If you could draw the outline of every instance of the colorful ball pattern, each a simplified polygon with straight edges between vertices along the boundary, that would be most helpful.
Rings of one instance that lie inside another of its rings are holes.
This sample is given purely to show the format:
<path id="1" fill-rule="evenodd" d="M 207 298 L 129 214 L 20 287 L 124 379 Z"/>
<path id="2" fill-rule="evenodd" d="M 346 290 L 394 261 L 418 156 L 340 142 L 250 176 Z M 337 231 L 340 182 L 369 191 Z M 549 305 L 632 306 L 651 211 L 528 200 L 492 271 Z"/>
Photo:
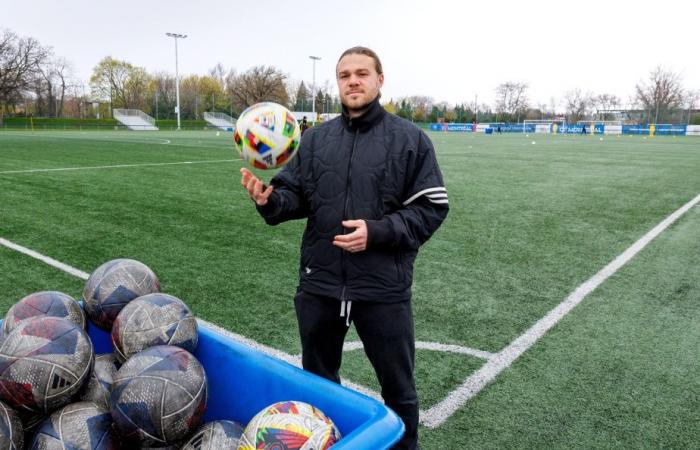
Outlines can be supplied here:
<path id="1" fill-rule="evenodd" d="M 21 450 L 24 446 L 24 432 L 22 424 L 18 415 L 15 411 L 2 402 L 0 402 L 0 449 L 15 450 Z"/>
<path id="2" fill-rule="evenodd" d="M 31 449 L 57 449 L 106 450 L 115 450 L 120 448 L 119 439 L 114 429 L 111 415 L 107 409 L 92 402 L 76 402 L 68 405 L 52 414 L 48 419 L 44 421 L 34 437 Z"/>
<path id="3" fill-rule="evenodd" d="M 287 163 L 297 152 L 301 135 L 300 128 L 293 114 L 284 106 L 271 102 L 263 102 L 251 106 L 242 113 L 236 123 L 236 127 L 233 134 L 235 146 L 242 158 L 255 168 L 264 169 L 271 169 L 280 167 Z"/>
<path id="4" fill-rule="evenodd" d="M 111 413 L 119 434 L 130 443 L 146 446 L 166 446 L 184 438 L 200 425 L 205 411 L 207 398 L 207 381 L 203 367 L 191 353 L 178 347 L 170 346 L 155 346 L 138 353 L 129 358 L 117 372 L 114 379 L 110 399 Z"/>
<path id="5" fill-rule="evenodd" d="M 109 409 L 109 405 L 110 393 L 114 377 L 117 371 L 116 360 L 112 354 L 104 354 L 96 356 L 95 360 L 94 367 L 86 384 L 83 392 L 81 396 L 81 401 L 91 401 L 101 407 Z"/>
<path id="6" fill-rule="evenodd" d="M 329 448 L 341 439 L 341 434 L 333 422 L 321 411 L 313 406 L 303 402 L 295 401 L 287 401 L 274 404 L 264 409 L 254 416 L 246 427 L 237 450 L 279 449 L 284 450 L 288 449 L 311 450 L 324 450 Z"/>
<path id="7" fill-rule="evenodd" d="M 148 294 L 160 291 L 160 284 L 158 279 L 151 269 L 141 262 L 129 259 L 116 259 L 100 265 L 89 277 L 83 291 L 83 298 L 85 302 L 85 309 L 88 316 L 97 326 L 106 331 L 110 331 L 114 320 L 123 307 L 133 299 Z"/>
<path id="8" fill-rule="evenodd" d="M 198 338 L 198 331 L 196 319 L 188 307 L 180 299 L 167 294 L 155 293 L 140 297 L 132 301 L 123 308 L 116 318 L 112 326 L 111 337 L 115 356 L 121 364 L 134 354 L 152 346 L 161 345 L 172 345 L 180 347 L 192 352 L 196 349 Z"/>
<path id="9" fill-rule="evenodd" d="M 6 337 L 20 322 L 31 318 L 45 316 L 62 317 L 74 323 L 81 328 L 85 330 L 85 316 L 81 307 L 71 296 L 57 291 L 41 291 L 29 295 L 23 298 L 9 309 L 3 323 L 3 332 Z"/>
<path id="10" fill-rule="evenodd" d="M 237 449 L 244 429 L 240 424 L 234 421 L 224 420 L 216 420 L 205 424 L 199 428 L 183 446 L 181 450 L 209 450 L 232 449 Z"/>
<path id="11" fill-rule="evenodd" d="M 82 328 L 63 318 L 49 317 L 40 317 L 22 322 L 10 333 L 0 347 L 0 399 L 15 409 L 33 412 L 49 412 L 70 402 L 70 398 L 80 390 L 87 379 L 93 366 L 94 352 L 91 340 Z"/>

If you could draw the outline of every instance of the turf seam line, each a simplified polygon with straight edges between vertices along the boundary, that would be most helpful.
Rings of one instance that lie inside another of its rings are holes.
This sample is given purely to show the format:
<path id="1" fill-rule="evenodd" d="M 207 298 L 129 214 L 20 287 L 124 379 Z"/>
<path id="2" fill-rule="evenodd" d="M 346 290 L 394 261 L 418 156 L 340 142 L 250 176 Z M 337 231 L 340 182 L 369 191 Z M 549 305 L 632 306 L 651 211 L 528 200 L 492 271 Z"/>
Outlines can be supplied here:
<path id="1" fill-rule="evenodd" d="M 559 304 L 531 327 L 490 359 L 479 369 L 471 375 L 456 389 L 449 394 L 444 399 L 421 414 L 420 422 L 430 428 L 436 428 L 442 424 L 509 366 L 534 344 L 561 319 L 565 316 L 591 292 L 628 262 L 651 241 L 700 201 L 700 193 L 696 197 L 671 214 L 589 279 L 580 285 Z"/>
<path id="2" fill-rule="evenodd" d="M 74 167 L 58 168 L 33 169 L 4 171 L 0 171 L 0 175 L 9 174 L 34 173 L 39 172 L 68 171 L 101 169 L 128 168 L 154 166 L 163 166 L 172 165 L 193 164 L 217 163 L 226 162 L 234 162 L 239 161 L 234 159 L 227 159 L 225 160 L 215 160 L 193 161 L 186 161 L 162 163 L 125 164 L 119 165 L 97 166 Z"/>

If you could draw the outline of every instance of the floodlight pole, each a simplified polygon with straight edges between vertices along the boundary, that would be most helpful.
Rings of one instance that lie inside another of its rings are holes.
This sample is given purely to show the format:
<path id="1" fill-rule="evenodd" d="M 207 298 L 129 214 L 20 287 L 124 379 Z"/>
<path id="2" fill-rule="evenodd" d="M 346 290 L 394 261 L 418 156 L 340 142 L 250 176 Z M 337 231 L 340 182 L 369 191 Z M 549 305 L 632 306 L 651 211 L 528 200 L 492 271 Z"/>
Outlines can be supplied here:
<path id="1" fill-rule="evenodd" d="M 181 121 L 180 120 L 180 112 L 179 89 L 179 85 L 178 62 L 178 57 L 177 40 L 186 38 L 187 35 L 167 32 L 166 35 L 174 38 L 175 42 L 175 58 L 176 80 L 176 101 L 177 123 L 177 130 L 180 130 Z"/>
<path id="2" fill-rule="evenodd" d="M 316 93 L 315 80 L 315 73 L 316 61 L 320 60 L 321 58 L 322 57 L 314 56 L 309 56 L 309 57 L 313 62 L 313 72 L 312 95 L 312 124 L 316 125 L 315 124 L 316 119 L 315 106 L 315 97 Z"/>

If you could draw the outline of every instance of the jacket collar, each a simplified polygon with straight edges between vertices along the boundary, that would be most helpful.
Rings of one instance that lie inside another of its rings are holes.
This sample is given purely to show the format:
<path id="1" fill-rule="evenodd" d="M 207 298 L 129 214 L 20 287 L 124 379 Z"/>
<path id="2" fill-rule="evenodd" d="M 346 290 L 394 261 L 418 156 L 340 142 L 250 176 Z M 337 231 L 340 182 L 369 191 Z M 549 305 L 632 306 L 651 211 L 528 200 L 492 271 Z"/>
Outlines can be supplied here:
<path id="1" fill-rule="evenodd" d="M 378 95 L 369 105 L 367 110 L 360 117 L 350 118 L 348 110 L 346 106 L 342 104 L 342 116 L 345 126 L 352 131 L 359 130 L 364 132 L 379 122 L 383 117 L 386 112 L 384 108 L 380 105 L 379 100 L 380 96 Z"/>

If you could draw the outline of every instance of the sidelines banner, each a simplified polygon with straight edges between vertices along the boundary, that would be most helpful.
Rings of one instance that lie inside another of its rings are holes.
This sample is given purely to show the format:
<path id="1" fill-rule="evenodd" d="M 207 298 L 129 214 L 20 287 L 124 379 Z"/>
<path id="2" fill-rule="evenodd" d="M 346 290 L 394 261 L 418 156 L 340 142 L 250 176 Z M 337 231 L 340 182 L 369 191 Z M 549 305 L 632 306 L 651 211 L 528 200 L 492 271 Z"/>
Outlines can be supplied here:
<path id="1" fill-rule="evenodd" d="M 622 125 L 622 134 L 627 135 L 649 135 L 650 130 L 648 125 Z"/>
<path id="2" fill-rule="evenodd" d="M 686 125 L 661 124 L 660 124 L 655 124 L 655 135 L 667 135 L 684 136 L 686 135 L 687 127 Z"/>
<path id="3" fill-rule="evenodd" d="M 470 132 L 474 131 L 472 123 L 430 123 L 430 131 L 438 131 L 461 132 Z"/>

